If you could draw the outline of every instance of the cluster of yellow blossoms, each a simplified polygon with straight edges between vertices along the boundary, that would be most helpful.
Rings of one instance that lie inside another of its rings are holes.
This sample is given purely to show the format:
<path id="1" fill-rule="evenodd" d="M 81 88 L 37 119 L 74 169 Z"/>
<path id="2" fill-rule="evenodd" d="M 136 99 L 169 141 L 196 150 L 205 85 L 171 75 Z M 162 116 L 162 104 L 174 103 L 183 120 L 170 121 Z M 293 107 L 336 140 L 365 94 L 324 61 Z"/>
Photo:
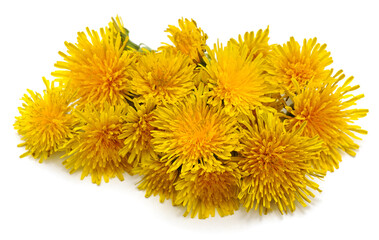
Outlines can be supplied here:
<path id="1" fill-rule="evenodd" d="M 129 40 L 129 32 L 123 25 L 118 17 L 98 32 L 89 30 L 78 33 L 77 44 L 66 43 L 67 53 L 58 52 L 64 59 L 55 63 L 54 82 L 43 79 L 46 87 L 42 94 L 28 90 L 14 126 L 22 138 L 26 151 L 21 157 L 30 155 L 42 162 L 55 152 L 62 152 L 63 163 L 71 172 L 82 171 L 82 178 L 90 175 L 94 184 L 99 184 L 117 176 L 122 181 L 125 173 L 142 175 L 138 188 L 146 191 L 146 197 L 159 195 L 161 202 L 170 199 L 174 205 L 184 207 L 186 216 L 205 218 L 215 215 L 216 209 L 220 216 L 231 215 L 242 206 L 247 210 L 258 210 L 260 214 L 276 209 L 282 213 L 293 212 L 298 204 L 305 206 L 316 191 L 321 191 L 316 181 L 339 167 L 342 151 L 354 156 L 358 146 L 354 140 L 361 139 L 355 133 L 366 134 L 354 121 L 367 115 L 368 110 L 351 108 L 363 95 L 352 95 L 359 85 L 351 86 L 352 77 L 346 78 L 342 72 L 326 68 L 333 62 L 325 45 L 318 44 L 316 38 L 303 41 L 302 46 L 293 38 L 283 45 L 269 44 L 269 29 L 250 32 L 229 41 L 226 45 L 216 44 L 212 48 L 206 44 L 207 36 L 194 20 L 179 19 L 179 27 L 169 25 L 167 31 L 172 44 L 165 44 L 154 51 L 145 46 L 135 44 Z"/>

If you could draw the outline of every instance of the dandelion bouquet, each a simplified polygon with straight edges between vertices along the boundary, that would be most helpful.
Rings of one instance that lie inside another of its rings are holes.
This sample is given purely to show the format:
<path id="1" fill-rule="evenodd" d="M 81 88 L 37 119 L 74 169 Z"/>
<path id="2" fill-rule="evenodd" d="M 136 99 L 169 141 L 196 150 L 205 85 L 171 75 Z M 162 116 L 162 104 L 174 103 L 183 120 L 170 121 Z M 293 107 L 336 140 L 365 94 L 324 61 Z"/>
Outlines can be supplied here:
<path id="1" fill-rule="evenodd" d="M 367 134 L 353 122 L 366 115 L 369 110 L 352 108 L 363 95 L 352 94 L 360 85 L 351 85 L 353 77 L 346 78 L 341 70 L 336 72 L 328 68 L 333 62 L 325 44 L 318 43 L 316 38 L 304 40 L 301 46 L 293 37 L 285 44 L 269 44 L 269 29 L 246 33 L 228 41 L 226 45 L 218 43 L 211 47 L 206 44 L 207 36 L 194 20 L 179 19 L 179 27 L 169 25 L 167 30 L 171 44 L 164 44 L 156 50 L 132 42 L 120 18 L 116 17 L 109 25 L 98 32 L 87 28 L 85 32 L 79 32 L 76 44 L 66 43 L 67 53 L 58 52 L 63 59 L 55 64 L 57 70 L 51 74 L 55 79 L 51 82 L 43 78 L 46 88 L 42 94 L 30 90 L 25 94 L 14 126 L 22 138 L 26 152 L 20 157 L 31 156 L 42 162 L 55 152 L 62 152 L 63 165 L 72 172 L 80 171 L 82 179 L 90 175 L 93 183 L 100 184 L 116 177 L 123 181 L 125 173 L 142 176 L 137 188 L 146 191 L 146 197 L 159 195 L 160 201 L 171 200 L 174 206 L 185 206 L 185 215 L 202 218 L 214 217 L 216 211 L 222 216 L 231 215 L 242 206 L 248 211 L 254 209 L 261 214 L 276 209 L 282 213 L 293 212 L 298 204 L 305 206 L 315 192 L 320 190 L 316 180 L 337 169 L 343 152 L 353 156 L 359 147 L 355 140 L 361 139 L 355 134 Z"/>

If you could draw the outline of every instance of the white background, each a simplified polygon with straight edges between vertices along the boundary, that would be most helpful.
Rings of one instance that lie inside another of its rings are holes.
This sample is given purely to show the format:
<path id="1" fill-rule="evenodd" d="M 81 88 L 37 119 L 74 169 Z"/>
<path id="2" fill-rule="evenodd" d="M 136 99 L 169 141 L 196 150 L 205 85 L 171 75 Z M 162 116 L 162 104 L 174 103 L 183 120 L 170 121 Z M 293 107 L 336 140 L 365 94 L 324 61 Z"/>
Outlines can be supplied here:
<path id="1" fill-rule="evenodd" d="M 1 97 L 0 216 L 0 239 L 126 239 L 130 238 L 143 239 L 199 239 L 212 237 L 220 239 L 329 239 L 333 238 L 364 239 L 379 239 L 378 228 L 379 219 L 378 200 L 378 109 L 379 27 L 378 8 L 373 1 L 277 1 L 162 1 L 76 1 L 0 1 L 0 63 Z M 222 218 L 218 217 L 201 220 L 182 217 L 183 209 L 172 207 L 170 201 L 161 205 L 155 196 L 145 200 L 144 193 L 135 188 L 139 178 L 127 176 L 124 182 L 114 180 L 99 187 L 91 183 L 89 177 L 81 182 L 79 174 L 69 175 L 58 159 L 51 159 L 42 164 L 29 157 L 18 159 L 25 149 L 15 147 L 22 141 L 13 128 L 14 118 L 18 114 L 17 107 L 21 105 L 20 99 L 27 88 L 38 91 L 43 89 L 42 75 L 52 80 L 50 73 L 54 70 L 53 63 L 61 59 L 56 52 L 65 50 L 64 41 L 76 42 L 76 33 L 88 27 L 95 29 L 105 26 L 116 13 L 122 17 L 133 41 L 142 42 L 153 48 L 169 40 L 164 32 L 168 24 L 177 25 L 177 19 L 181 17 L 193 18 L 209 37 L 208 44 L 213 45 L 218 39 L 224 43 L 231 37 L 270 26 L 270 43 L 283 43 L 293 36 L 300 42 L 305 38 L 318 37 L 319 42 L 328 44 L 327 50 L 331 51 L 334 62 L 332 66 L 336 69 L 342 68 L 348 76 L 355 76 L 354 83 L 362 85 L 358 93 L 365 93 L 366 97 L 358 103 L 359 108 L 370 108 L 369 116 L 357 122 L 370 132 L 360 143 L 361 147 L 355 159 L 345 155 L 338 171 L 328 175 L 320 184 L 324 192 L 317 194 L 310 207 L 297 209 L 294 213 L 283 216 L 275 212 L 263 217 L 254 212 L 237 211 L 235 215 Z"/>

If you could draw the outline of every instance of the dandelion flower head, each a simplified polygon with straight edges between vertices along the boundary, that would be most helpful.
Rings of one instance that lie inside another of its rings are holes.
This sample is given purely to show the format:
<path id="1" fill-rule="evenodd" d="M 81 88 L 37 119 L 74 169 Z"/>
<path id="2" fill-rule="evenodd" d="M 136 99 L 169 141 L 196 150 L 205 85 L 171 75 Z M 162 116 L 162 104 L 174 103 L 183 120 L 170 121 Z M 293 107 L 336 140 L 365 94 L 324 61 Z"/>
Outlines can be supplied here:
<path id="1" fill-rule="evenodd" d="M 141 55 L 136 64 L 135 69 L 131 74 L 132 74 L 133 81 L 131 81 L 131 92 L 137 97 L 139 102 L 145 102 L 149 99 L 154 98 L 157 104 L 161 104 L 163 102 L 174 103 L 185 97 L 193 90 L 194 86 L 193 78 L 194 76 L 194 68 L 195 66 L 187 56 L 180 53 L 181 52 L 175 53 L 172 51 L 163 51 L 159 52 L 152 52 Z"/>
<path id="2" fill-rule="evenodd" d="M 72 115 L 73 107 L 71 103 L 74 96 L 73 92 L 58 86 L 59 87 L 54 86 L 54 82 L 50 82 L 44 78 L 43 79 L 47 89 L 41 94 L 28 90 L 29 95 L 25 94 L 22 99 L 24 102 L 22 107 L 19 107 L 20 116 L 16 117 L 15 128 L 22 137 L 23 143 L 19 144 L 20 147 L 25 147 L 27 151 L 20 156 L 23 157 L 30 155 L 42 162 L 55 152 L 62 150 L 63 145 L 74 135 L 74 127 L 77 123 L 76 118 Z"/>
<path id="3" fill-rule="evenodd" d="M 325 150 L 321 152 L 321 157 L 313 161 L 315 168 L 331 171 L 339 167 L 339 163 L 341 160 L 341 155 L 339 151 L 343 151 L 355 157 L 355 152 L 359 147 L 357 143 L 352 139 L 361 140 L 354 133 L 367 134 L 367 131 L 362 129 L 358 126 L 351 123 L 367 115 L 368 109 L 356 109 L 351 107 L 356 105 L 356 101 L 364 97 L 363 93 L 356 96 L 350 93 L 359 88 L 359 85 L 351 86 L 349 85 L 353 79 L 353 76 L 345 80 L 342 86 L 338 86 L 338 82 L 342 81 L 345 76 L 342 71 L 338 71 L 334 76 L 328 76 L 328 80 L 323 81 L 324 83 L 317 81 L 312 82 L 297 95 L 293 96 L 294 108 L 287 108 L 289 112 L 293 117 L 288 120 L 288 128 L 299 128 L 305 123 L 306 125 L 302 135 L 310 137 L 319 136 L 324 142 L 325 146 Z"/>
<path id="4" fill-rule="evenodd" d="M 282 88 L 291 92 L 294 92 L 296 88 L 296 82 L 302 89 L 310 81 L 313 79 L 323 80 L 329 74 L 329 70 L 325 68 L 330 65 L 333 61 L 329 54 L 331 53 L 326 50 L 326 44 L 320 45 L 315 38 L 308 40 L 304 39 L 302 48 L 300 45 L 292 36 L 286 45 L 277 45 L 274 49 L 273 54 L 270 54 L 268 61 L 270 66 L 267 71 L 272 77 L 275 82 L 279 84 Z"/>
<path id="5" fill-rule="evenodd" d="M 156 116 L 151 125 L 157 129 L 152 131 L 154 150 L 162 156 L 160 161 L 166 161 L 172 171 L 180 168 L 182 172 L 200 168 L 201 167 L 207 169 L 222 168 L 222 160 L 230 160 L 232 151 L 237 150 L 239 141 L 239 134 L 236 130 L 236 119 L 225 113 L 221 106 L 211 106 L 207 104 L 209 90 L 202 85 L 194 93 L 180 103 L 173 105 L 164 105 L 157 108 L 155 114 Z"/>
<path id="6" fill-rule="evenodd" d="M 202 62 L 205 55 L 204 53 L 205 51 L 206 41 L 208 37 L 201 28 L 199 28 L 194 20 L 182 19 L 177 20 L 179 24 L 179 28 L 170 24 L 166 32 L 172 34 L 168 36 L 171 41 L 175 47 L 174 49 L 188 56 L 193 62 L 197 64 Z M 165 48 L 173 48 L 169 45 L 162 47 Z"/>
<path id="7" fill-rule="evenodd" d="M 179 179 L 175 185 L 175 187 L 178 192 L 175 202 L 177 204 L 186 207 L 185 215 L 186 217 L 189 213 L 193 219 L 197 214 L 200 219 L 204 219 L 210 216 L 214 217 L 216 210 L 221 217 L 233 214 L 238 209 L 240 204 L 238 198 L 240 175 L 236 164 L 232 162 L 228 162 L 223 169 L 213 169 L 212 171 L 201 169 L 195 171 L 191 171 L 181 174 Z"/>
<path id="8" fill-rule="evenodd" d="M 247 120 L 241 121 L 241 129 L 243 136 L 241 139 L 241 149 L 238 163 L 242 176 L 242 183 L 239 198 L 242 204 L 248 212 L 250 209 L 259 210 L 259 214 L 266 213 L 273 208 L 272 204 L 277 206 L 281 213 L 295 210 L 295 202 L 299 202 L 301 205 L 306 206 L 305 202 L 310 202 L 309 196 L 315 197 L 311 190 L 319 190 L 318 184 L 313 181 L 311 177 L 323 177 L 323 172 L 315 170 L 311 166 L 310 162 L 319 156 L 322 146 L 322 141 L 315 137 L 314 138 L 302 137 L 299 133 L 301 129 L 293 131 L 286 131 L 284 125 L 280 119 L 272 113 L 264 110 L 257 109 L 255 118 L 253 114 L 248 116 Z"/>
<path id="9" fill-rule="evenodd" d="M 231 109 L 236 109 L 241 112 L 245 112 L 257 106 L 262 106 L 262 103 L 274 101 L 265 95 L 276 91 L 276 87 L 268 82 L 264 75 L 265 69 L 264 60 L 260 54 L 253 60 L 253 54 L 250 54 L 248 49 L 245 45 L 242 49 L 238 46 L 234 44 L 230 44 L 225 47 L 219 45 L 215 45 L 213 50 L 207 49 L 211 59 L 205 59 L 206 64 L 205 68 L 209 75 L 208 84 L 212 90 L 210 104 L 214 104 L 223 103 L 227 112 Z"/>
<path id="10" fill-rule="evenodd" d="M 124 123 L 122 127 L 122 134 L 118 137 L 123 140 L 124 144 L 123 148 L 120 151 L 120 155 L 124 157 L 127 156 L 129 165 L 135 166 L 142 162 L 149 162 L 152 158 L 156 159 L 157 157 L 153 149 L 151 141 L 152 137 L 151 132 L 154 129 L 151 125 L 154 115 L 153 111 L 156 106 L 153 100 L 151 99 L 144 104 L 140 104 L 136 101 L 134 101 L 134 107 L 130 106 L 128 108 L 127 114 L 124 118 Z"/>
<path id="11" fill-rule="evenodd" d="M 91 175 L 93 183 L 100 184 L 103 178 L 105 182 L 117 176 L 120 180 L 124 179 L 123 172 L 130 172 L 131 167 L 128 163 L 126 158 L 119 155 L 119 151 L 124 147 L 123 141 L 119 137 L 122 133 L 123 120 L 127 110 L 127 104 L 122 104 L 114 106 L 105 103 L 101 110 L 94 107 L 94 105 L 87 105 L 83 111 L 76 111 L 75 113 L 81 120 L 81 126 L 77 127 L 78 134 L 66 144 L 68 151 L 66 155 L 68 157 L 63 163 L 72 173 L 81 170 L 82 172 L 81 179 L 84 179 L 86 176 Z"/>
<path id="12" fill-rule="evenodd" d="M 60 69 L 52 73 L 58 81 L 65 82 L 70 81 L 71 87 L 77 90 L 78 108 L 84 108 L 86 104 L 90 103 L 98 108 L 103 106 L 105 102 L 116 105 L 126 102 L 125 97 L 130 89 L 130 70 L 134 62 L 134 54 L 130 51 L 124 51 L 127 40 L 122 41 L 120 34 L 115 33 L 115 28 L 110 28 L 100 29 L 100 34 L 94 30 L 90 31 L 87 27 L 87 35 L 83 32 L 78 32 L 77 44 L 65 42 L 67 49 L 67 54 L 60 52 L 58 53 L 63 57 L 64 61 L 59 61 L 54 65 Z"/>

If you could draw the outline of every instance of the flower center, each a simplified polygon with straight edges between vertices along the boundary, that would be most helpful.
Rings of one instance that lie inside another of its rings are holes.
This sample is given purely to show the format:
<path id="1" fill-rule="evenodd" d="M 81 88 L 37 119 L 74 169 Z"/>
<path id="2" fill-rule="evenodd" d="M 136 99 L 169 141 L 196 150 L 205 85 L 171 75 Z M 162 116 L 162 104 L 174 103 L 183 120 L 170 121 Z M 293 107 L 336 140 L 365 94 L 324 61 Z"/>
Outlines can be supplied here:
<path id="1" fill-rule="evenodd" d="M 308 63 L 294 62 L 296 63 L 289 63 L 287 67 L 284 69 L 286 76 L 287 74 L 287 79 L 291 80 L 293 77 L 299 84 L 303 84 L 310 80 L 315 76 L 315 72 L 314 71 Z"/>
<path id="2" fill-rule="evenodd" d="M 143 145 L 144 146 L 150 146 L 151 138 L 152 138 L 151 133 L 151 132 L 154 128 L 152 127 L 150 123 L 153 119 L 153 115 L 151 113 L 149 114 L 144 114 L 140 119 L 138 123 L 138 128 L 136 129 L 138 136 L 139 134 Z"/>
<path id="3" fill-rule="evenodd" d="M 263 165 L 276 163 L 281 160 L 281 156 L 285 148 L 286 147 L 276 143 L 276 138 L 271 136 L 266 139 L 261 140 L 257 145 L 254 151 L 255 153 L 261 161 L 260 161 Z"/>

